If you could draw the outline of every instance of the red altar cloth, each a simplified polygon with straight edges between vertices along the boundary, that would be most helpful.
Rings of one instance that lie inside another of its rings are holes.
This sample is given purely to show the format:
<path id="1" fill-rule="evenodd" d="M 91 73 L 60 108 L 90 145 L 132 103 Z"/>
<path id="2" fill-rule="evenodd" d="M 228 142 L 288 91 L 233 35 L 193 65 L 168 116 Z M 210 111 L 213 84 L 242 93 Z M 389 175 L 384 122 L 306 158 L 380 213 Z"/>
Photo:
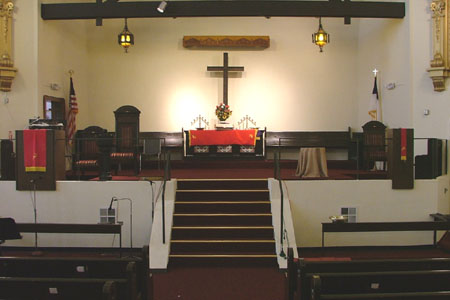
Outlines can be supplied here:
<path id="1" fill-rule="evenodd" d="M 189 136 L 190 146 L 211 145 L 249 145 L 254 146 L 256 142 L 257 133 L 257 129 L 252 129 L 248 130 L 189 130 Z"/>

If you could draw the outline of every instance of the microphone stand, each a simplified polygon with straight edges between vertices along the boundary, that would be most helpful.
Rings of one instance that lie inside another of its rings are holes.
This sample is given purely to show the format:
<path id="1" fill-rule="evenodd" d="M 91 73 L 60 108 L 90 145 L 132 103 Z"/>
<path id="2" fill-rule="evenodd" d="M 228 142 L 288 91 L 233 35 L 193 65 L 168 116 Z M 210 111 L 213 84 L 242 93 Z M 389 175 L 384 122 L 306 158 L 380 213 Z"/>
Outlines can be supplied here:
<path id="1" fill-rule="evenodd" d="M 130 207 L 130 249 L 132 253 L 133 248 L 133 244 L 132 227 L 133 227 L 132 218 L 133 213 L 132 200 L 131 198 L 120 198 L 112 197 L 109 208 L 108 207 L 109 211 L 112 207 L 113 202 L 116 202 L 125 200 L 129 201 Z"/>
<path id="2" fill-rule="evenodd" d="M 37 185 L 36 183 L 39 178 L 40 180 L 39 176 L 38 178 L 29 180 L 33 186 L 33 194 L 32 201 L 34 217 L 34 223 L 36 226 L 37 222 L 37 204 L 36 197 Z M 38 235 L 36 230 L 35 233 L 35 249 L 32 253 L 33 256 L 39 256 L 43 254 L 41 250 L 40 252 L 38 249 Z"/>

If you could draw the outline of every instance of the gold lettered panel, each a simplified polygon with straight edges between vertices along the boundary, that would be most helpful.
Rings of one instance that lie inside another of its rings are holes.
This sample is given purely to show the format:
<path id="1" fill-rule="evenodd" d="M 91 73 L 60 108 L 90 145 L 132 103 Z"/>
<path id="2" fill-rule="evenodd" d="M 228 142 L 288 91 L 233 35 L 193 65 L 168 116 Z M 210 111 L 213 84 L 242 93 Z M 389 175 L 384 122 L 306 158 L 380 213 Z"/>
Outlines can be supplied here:
<path id="1" fill-rule="evenodd" d="M 270 36 L 183 36 L 183 47 L 188 48 L 255 48 L 264 49 L 270 47 Z"/>

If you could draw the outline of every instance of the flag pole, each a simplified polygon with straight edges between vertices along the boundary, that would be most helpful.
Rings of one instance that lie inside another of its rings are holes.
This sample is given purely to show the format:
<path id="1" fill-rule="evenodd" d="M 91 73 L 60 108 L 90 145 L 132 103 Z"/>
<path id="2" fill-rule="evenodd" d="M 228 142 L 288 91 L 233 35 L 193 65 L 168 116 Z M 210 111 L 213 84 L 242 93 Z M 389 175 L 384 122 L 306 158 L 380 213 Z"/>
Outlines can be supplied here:
<path id="1" fill-rule="evenodd" d="M 382 122 L 383 118 L 382 117 L 382 111 L 381 96 L 379 92 L 378 83 L 378 73 L 380 73 L 380 71 L 376 68 L 372 71 L 374 75 L 375 85 L 377 89 L 377 101 L 377 117 L 376 119 L 381 122 Z"/>

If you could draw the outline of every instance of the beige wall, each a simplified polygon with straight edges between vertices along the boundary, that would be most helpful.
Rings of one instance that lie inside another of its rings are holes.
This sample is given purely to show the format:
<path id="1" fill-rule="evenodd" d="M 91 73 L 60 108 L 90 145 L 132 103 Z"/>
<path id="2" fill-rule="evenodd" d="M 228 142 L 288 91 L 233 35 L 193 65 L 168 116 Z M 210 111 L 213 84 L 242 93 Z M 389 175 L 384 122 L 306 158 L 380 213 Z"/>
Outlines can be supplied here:
<path id="1" fill-rule="evenodd" d="M 142 111 L 141 126 L 143 131 L 175 131 L 187 126 L 199 113 L 214 122 L 214 107 L 222 98 L 222 80 L 206 72 L 206 66 L 222 64 L 222 50 L 189 50 L 182 48 L 181 42 L 183 35 L 269 35 L 272 39 L 270 49 L 253 51 L 229 50 L 231 65 L 244 65 L 246 69 L 240 78 L 230 78 L 229 98 L 233 111 L 232 122 L 248 114 L 256 120 L 259 126 L 266 126 L 270 130 L 345 130 L 349 125 L 358 132 L 368 119 L 367 110 L 373 82 L 372 69 L 380 69 L 379 82 L 384 122 L 391 127 L 414 127 L 418 136 L 448 137 L 450 129 L 448 92 L 435 93 L 426 72 L 431 55 L 429 1 L 407 1 L 407 17 L 402 20 L 354 19 L 351 25 L 344 25 L 341 19 L 323 19 L 324 27 L 331 35 L 331 42 L 321 54 L 310 41 L 311 33 L 317 29 L 317 18 L 192 18 L 166 19 L 129 19 L 129 27 L 135 35 L 136 44 L 127 55 L 117 44 L 117 35 L 123 27 L 123 20 L 104 20 L 104 25 L 98 28 L 93 21 L 43 21 L 40 17 L 38 1 L 17 0 L 14 21 L 14 59 L 19 72 L 11 93 L 3 93 L 0 105 L 0 138 L 7 138 L 8 131 L 25 128 L 28 118 L 42 114 L 42 96 L 46 94 L 68 98 L 68 70 L 75 70 L 74 81 L 79 104 L 78 129 L 94 124 L 114 130 L 113 111 L 123 104 L 135 105 Z M 57 91 L 50 90 L 50 83 L 58 83 L 62 88 Z M 387 90 L 385 86 L 392 81 L 398 86 L 393 90 Z M 422 116 L 425 107 L 432 112 L 428 117 Z M 3 104 L 6 96 L 10 100 L 8 104 Z"/>
<path id="2" fill-rule="evenodd" d="M 270 35 L 271 47 L 265 50 L 228 50 L 230 65 L 244 65 L 245 71 L 241 77 L 229 79 L 229 102 L 233 111 L 232 122 L 236 122 L 245 115 L 251 116 L 259 126 L 266 126 L 271 130 L 343 130 L 354 124 L 356 112 L 354 82 L 356 78 L 356 42 L 355 27 L 345 26 L 341 20 L 324 20 L 324 26 L 333 36 L 333 43 L 326 47 L 324 53 L 319 53 L 318 48 L 311 43 L 311 33 L 318 28 L 318 19 L 247 18 L 183 18 L 155 20 L 145 19 L 129 19 L 129 28 L 134 34 L 136 43 L 126 55 L 116 42 L 116 37 L 123 25 L 123 20 L 106 20 L 102 27 L 91 26 L 89 45 L 90 76 L 89 85 L 89 101 L 90 119 L 114 131 L 112 111 L 124 104 L 136 105 L 142 112 L 141 125 L 142 131 L 176 131 L 188 125 L 200 113 L 209 120 L 215 120 L 214 107 L 222 100 L 222 79 L 211 76 L 206 70 L 207 65 L 221 65 L 224 50 L 189 50 L 181 47 L 183 35 Z"/>
<path id="3" fill-rule="evenodd" d="M 191 120 L 199 113 L 214 122 L 214 107 L 222 98 L 222 81 L 206 72 L 206 66 L 222 64 L 222 50 L 188 50 L 181 47 L 183 35 L 220 35 L 231 34 L 254 35 L 263 34 L 271 36 L 271 48 L 264 50 L 250 51 L 230 50 L 230 64 L 243 65 L 246 69 L 240 78 L 230 78 L 230 103 L 234 112 L 231 121 L 235 122 L 247 114 L 254 118 L 260 126 L 266 126 L 270 130 L 344 130 L 348 125 L 359 131 L 368 118 L 367 109 L 373 82 L 372 69 L 379 68 L 380 90 L 383 107 L 384 122 L 391 127 L 414 127 L 417 136 L 448 138 L 450 129 L 448 91 L 440 93 L 434 92 L 426 71 L 431 55 L 429 1 L 407 1 L 407 17 L 402 20 L 354 19 L 351 25 L 344 25 L 342 19 L 323 19 L 325 29 L 331 34 L 331 42 L 321 54 L 310 41 L 310 34 L 317 29 L 317 18 L 214 18 L 136 19 L 129 20 L 129 27 L 135 35 L 136 44 L 127 55 L 117 44 L 116 38 L 123 26 L 123 20 L 104 20 L 104 25 L 98 28 L 93 21 L 44 21 L 40 18 L 39 1 L 17 0 L 14 18 L 14 62 L 19 71 L 11 93 L 2 93 L 0 107 L 0 138 L 6 138 L 9 130 L 24 129 L 29 118 L 42 114 L 42 96 L 46 94 L 68 98 L 68 70 L 73 68 L 75 87 L 80 108 L 78 128 L 96 124 L 114 130 L 113 111 L 123 104 L 133 104 L 142 111 L 141 126 L 143 131 L 173 131 L 190 125 Z M 50 83 L 58 83 L 62 88 L 57 91 L 50 90 Z M 392 81 L 398 86 L 393 90 L 387 90 L 385 86 Z M 432 112 L 429 116 L 422 115 L 425 107 Z"/>
<path id="4" fill-rule="evenodd" d="M 329 216 L 338 215 L 341 207 L 357 207 L 358 213 L 357 220 L 361 222 L 404 221 L 430 221 L 429 214 L 439 212 L 446 214 L 450 213 L 448 200 L 449 176 L 444 176 L 434 180 L 416 180 L 414 190 L 392 190 L 390 180 L 290 181 L 284 183 L 284 196 L 289 198 L 295 232 L 295 238 L 299 247 L 315 247 L 321 245 L 321 222 L 329 222 Z M 127 182 L 121 181 L 91 182 L 58 181 L 56 191 L 38 191 L 36 195 L 38 214 L 38 222 L 54 222 L 97 223 L 99 219 L 99 208 L 108 208 L 111 197 L 124 198 L 131 198 L 133 202 L 133 246 L 138 247 L 148 244 L 151 228 L 152 194 L 157 198 L 159 194 L 160 182 L 153 185 L 153 193 L 148 182 L 140 181 Z M 432 243 L 432 232 L 414 232 L 383 233 L 359 233 L 326 234 L 326 245 L 387 245 L 428 244 Z M 0 181 L 0 216 L 14 217 L 17 222 L 33 222 L 33 208 L 29 191 L 16 191 L 14 181 Z M 87 236 L 48 234 L 39 234 L 40 246 L 100 246 L 107 247 L 111 245 L 112 237 L 105 235 Z M 120 202 L 119 220 L 124 221 L 123 234 L 124 247 L 129 245 L 129 203 L 124 201 Z M 34 241 L 32 233 L 19 241 L 9 241 L 6 245 L 32 246 Z M 167 185 L 166 200 L 173 201 L 175 186 L 173 182 Z M 272 196 L 279 199 L 278 184 L 273 184 Z"/>
<path id="5" fill-rule="evenodd" d="M 330 216 L 340 215 L 340 207 L 357 207 L 357 222 L 376 222 L 431 221 L 429 214 L 439 212 L 446 214 L 450 212 L 448 198 L 449 176 L 444 176 L 434 180 L 416 180 L 414 190 L 392 190 L 392 184 L 390 180 L 328 181 L 286 181 L 286 194 L 290 199 L 296 237 L 297 245 L 302 247 L 321 246 L 321 223 L 329 221 Z M 432 244 L 432 232 L 394 232 L 390 233 L 380 232 L 378 233 L 327 233 L 325 239 L 327 246 L 374 245 L 405 245 Z"/>
<path id="6" fill-rule="evenodd" d="M 432 58 L 431 39 L 431 15 L 429 7 L 430 1 L 409 1 L 411 8 L 410 16 L 416 21 L 410 26 L 411 43 L 411 47 L 413 55 L 412 60 L 414 67 L 412 74 L 412 90 L 414 110 L 414 121 L 415 135 L 419 137 L 434 137 L 450 139 L 450 80 L 447 79 L 445 92 L 435 92 L 432 87 L 432 83 L 426 71 Z M 430 115 L 426 116 L 423 113 L 424 109 L 430 109 Z"/>
<path id="7" fill-rule="evenodd" d="M 318 20 L 310 18 L 232 18 L 154 19 L 130 20 L 129 27 L 135 35 L 136 44 L 127 55 L 117 44 L 117 35 L 123 27 L 122 20 L 105 20 L 103 27 L 96 27 L 93 21 L 41 21 L 38 0 L 16 0 L 13 46 L 15 65 L 19 70 L 11 93 L 1 93 L 0 110 L 0 138 L 6 138 L 9 131 L 25 128 L 30 117 L 42 115 L 42 96 L 46 94 L 68 98 L 68 70 L 73 68 L 75 85 L 79 105 L 78 128 L 96 124 L 114 131 L 113 111 L 123 104 L 136 105 L 142 112 L 141 131 L 176 131 L 187 125 L 199 113 L 210 119 L 214 119 L 214 107 L 221 99 L 221 79 L 209 76 L 205 66 L 222 64 L 222 50 L 186 50 L 181 47 L 182 35 L 223 35 L 227 34 L 258 35 L 270 35 L 272 44 L 269 49 L 257 51 L 230 51 L 230 64 L 243 65 L 246 69 L 241 78 L 230 78 L 230 103 L 234 112 L 232 122 L 247 114 L 256 120 L 259 126 L 267 126 L 268 130 L 345 130 L 349 125 L 358 131 L 367 119 L 367 107 L 373 82 L 372 69 L 379 68 L 385 122 L 391 127 L 414 127 L 416 137 L 450 138 L 450 110 L 449 91 L 436 93 L 426 72 L 431 56 L 429 0 L 407 1 L 407 17 L 402 20 L 353 20 L 351 25 L 344 25 L 341 19 L 323 19 L 323 25 L 331 35 L 331 42 L 321 54 L 310 40 L 311 33 L 317 29 Z M 420 183 L 413 191 L 399 192 L 412 201 L 388 199 L 390 205 L 379 205 L 372 197 L 362 198 L 379 191 L 365 182 L 358 183 L 361 194 L 350 193 L 342 186 L 333 191 L 333 182 L 309 183 L 311 198 L 318 189 L 326 194 L 313 207 L 301 204 L 301 213 L 316 214 L 315 223 L 325 221 L 342 204 L 354 204 L 371 210 L 363 220 L 371 221 L 372 216 L 400 215 L 413 209 L 415 217 L 420 218 L 437 210 L 447 214 L 450 198 L 448 191 L 449 179 L 445 176 L 439 183 L 438 192 L 434 187 L 429 190 L 432 196 L 425 196 Z M 388 92 L 383 86 L 390 82 L 396 82 L 397 88 Z M 50 82 L 61 84 L 61 91 L 52 91 L 49 87 Z M 303 191 L 293 188 L 290 193 L 299 198 Z M 293 209 L 294 217 L 299 217 L 300 206 Z M 432 113 L 426 118 L 422 113 L 426 107 Z M 310 245 L 316 245 L 318 241 L 313 237 Z M 425 203 L 430 198 L 438 203 Z M 318 214 L 319 207 L 328 209 Z M 328 187 L 315 186 L 326 183 Z M 6 201 L 5 193 L 0 199 Z"/>
<path id="8" fill-rule="evenodd" d="M 15 9 L 13 17 L 13 30 L 12 46 L 14 66 L 19 70 L 13 82 L 11 92 L 0 92 L 0 138 L 8 138 L 8 132 L 17 130 L 24 129 L 27 123 L 28 118 L 38 115 L 38 92 L 37 88 L 38 84 L 37 79 L 38 68 L 37 61 L 37 50 L 38 30 L 36 26 L 38 18 L 38 8 L 37 1 L 21 0 L 15 1 Z"/>

